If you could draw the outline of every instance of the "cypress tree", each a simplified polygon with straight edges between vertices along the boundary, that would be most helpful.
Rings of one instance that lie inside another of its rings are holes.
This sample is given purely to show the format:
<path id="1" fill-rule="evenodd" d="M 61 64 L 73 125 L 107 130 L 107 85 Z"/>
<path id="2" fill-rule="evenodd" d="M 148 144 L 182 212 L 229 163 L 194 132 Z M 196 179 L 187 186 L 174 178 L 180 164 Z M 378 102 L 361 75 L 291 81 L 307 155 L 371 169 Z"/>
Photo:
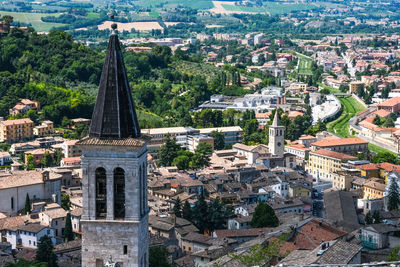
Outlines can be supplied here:
<path id="1" fill-rule="evenodd" d="M 173 213 L 174 213 L 176 217 L 182 217 L 181 204 L 180 198 L 178 197 L 175 202 L 174 205 L 173 209 Z"/>
<path id="2" fill-rule="evenodd" d="M 51 239 L 49 236 L 45 235 L 46 236 L 41 237 L 38 243 L 38 248 L 36 252 L 36 260 L 40 262 L 46 262 L 48 267 L 57 267 L 57 257 L 53 250 L 53 244 Z"/>
<path id="3" fill-rule="evenodd" d="M 30 199 L 28 194 L 27 192 L 26 197 L 24 210 L 24 214 L 27 214 L 31 212 Z"/>
<path id="4" fill-rule="evenodd" d="M 65 240 L 68 241 L 72 241 L 74 239 L 73 235 L 72 226 L 71 215 L 68 211 L 66 218 L 65 226 L 63 234 Z"/>
<path id="5" fill-rule="evenodd" d="M 182 214 L 183 218 L 189 221 L 191 221 L 193 218 L 192 210 L 190 205 L 188 201 L 186 200 L 183 207 L 182 212 Z"/>

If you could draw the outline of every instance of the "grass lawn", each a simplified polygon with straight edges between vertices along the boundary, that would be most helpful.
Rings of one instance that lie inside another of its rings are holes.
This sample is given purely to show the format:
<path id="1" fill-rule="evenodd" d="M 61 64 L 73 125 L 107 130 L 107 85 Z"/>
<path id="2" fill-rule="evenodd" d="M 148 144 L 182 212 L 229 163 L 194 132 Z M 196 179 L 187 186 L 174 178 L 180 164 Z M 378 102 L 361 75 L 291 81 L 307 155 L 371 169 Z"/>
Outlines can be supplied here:
<path id="1" fill-rule="evenodd" d="M 88 12 L 86 18 L 89 19 L 95 19 L 100 18 L 100 13 L 90 12 Z"/>
<path id="2" fill-rule="evenodd" d="M 340 90 L 326 85 L 322 83 L 318 83 L 318 85 L 322 87 L 324 89 L 328 89 L 330 93 L 341 93 L 341 92 Z"/>
<path id="3" fill-rule="evenodd" d="M 41 31 L 48 32 L 51 28 L 64 26 L 67 24 L 55 23 L 50 23 L 44 22 L 40 19 L 43 17 L 50 16 L 56 16 L 56 17 L 60 15 L 60 13 L 36 13 L 20 12 L 16 12 L 0 11 L 0 16 L 9 15 L 13 17 L 15 22 L 27 23 L 28 24 L 30 23 L 35 30 L 37 31 Z"/>
<path id="4" fill-rule="evenodd" d="M 302 58 L 300 58 L 299 66 L 298 71 L 299 74 L 304 74 L 311 75 L 313 74 L 311 69 L 312 63 L 312 61 L 308 59 Z"/>
<path id="5" fill-rule="evenodd" d="M 159 13 L 154 11 L 153 12 L 149 12 L 149 16 L 154 17 L 158 17 L 159 15 Z"/>
<path id="6" fill-rule="evenodd" d="M 376 153 L 385 153 L 387 152 L 397 156 L 397 154 L 391 151 L 378 146 L 370 143 L 368 145 L 369 150 Z"/>
<path id="7" fill-rule="evenodd" d="M 212 0 L 184 0 L 186 1 L 178 0 L 138 0 L 140 1 L 135 1 L 135 5 L 143 7 L 153 8 L 153 9 L 177 7 L 179 5 L 192 8 L 195 9 L 209 9 L 214 7 Z"/>
<path id="8" fill-rule="evenodd" d="M 343 110 L 342 113 L 339 118 L 333 121 L 328 123 L 327 126 L 328 131 L 329 131 L 339 136 L 344 137 L 351 137 L 349 133 L 349 120 L 357 114 L 365 110 L 365 107 L 360 104 L 357 100 L 352 97 L 339 97 L 339 99 L 342 105 Z"/>

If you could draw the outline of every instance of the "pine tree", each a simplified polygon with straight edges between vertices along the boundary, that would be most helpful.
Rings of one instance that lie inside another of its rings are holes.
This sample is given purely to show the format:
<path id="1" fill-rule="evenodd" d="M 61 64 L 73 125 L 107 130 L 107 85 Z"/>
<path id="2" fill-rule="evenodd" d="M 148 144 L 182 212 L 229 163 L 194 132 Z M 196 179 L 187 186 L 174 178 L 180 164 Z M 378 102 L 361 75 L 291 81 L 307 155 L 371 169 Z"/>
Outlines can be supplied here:
<path id="1" fill-rule="evenodd" d="M 192 209 L 189 202 L 186 200 L 183 207 L 182 212 L 182 217 L 187 220 L 190 221 L 193 219 Z"/>
<path id="2" fill-rule="evenodd" d="M 171 166 L 173 160 L 177 155 L 178 151 L 180 150 L 180 146 L 176 143 L 176 138 L 170 138 L 170 135 L 168 134 L 165 139 L 164 144 L 162 145 L 158 154 L 160 166 Z"/>
<path id="3" fill-rule="evenodd" d="M 74 238 L 72 228 L 71 214 L 69 213 L 67 213 L 66 219 L 65 226 L 63 234 L 65 240 L 68 241 L 72 241 Z"/>
<path id="4" fill-rule="evenodd" d="M 369 210 L 368 212 L 365 216 L 365 222 L 367 225 L 372 224 L 373 224 L 373 219 L 371 214 Z"/>
<path id="5" fill-rule="evenodd" d="M 372 215 L 373 223 L 376 224 L 381 223 L 382 221 L 380 214 L 381 213 L 377 210 L 373 211 Z"/>
<path id="6" fill-rule="evenodd" d="M 200 231 L 202 234 L 206 229 L 207 231 L 208 217 L 208 206 L 206 202 L 203 194 L 202 193 L 195 205 L 193 212 L 193 219 L 196 226 Z"/>
<path id="7" fill-rule="evenodd" d="M 30 199 L 28 194 L 27 192 L 26 197 L 24 210 L 24 214 L 27 214 L 31 212 L 31 210 Z"/>
<path id="8" fill-rule="evenodd" d="M 253 215 L 253 217 L 250 224 L 253 228 L 270 227 L 276 227 L 279 225 L 279 221 L 273 209 L 267 204 L 263 202 L 262 202 L 257 205 L 257 206 Z"/>
<path id="9" fill-rule="evenodd" d="M 57 267 L 57 257 L 53 250 L 53 244 L 51 239 L 49 236 L 45 235 L 46 236 L 41 237 L 38 243 L 38 248 L 36 252 L 36 260 L 40 262 L 44 262 L 47 263 L 48 267 Z"/>
<path id="10" fill-rule="evenodd" d="M 397 181 L 393 178 L 392 177 L 389 189 L 388 200 L 388 210 L 390 211 L 399 209 L 400 201 L 399 189 Z"/>
<path id="11" fill-rule="evenodd" d="M 181 205 L 181 201 L 179 197 L 178 197 L 175 202 L 174 205 L 173 209 L 173 213 L 174 213 L 176 217 L 182 217 L 182 213 L 181 209 L 182 209 Z"/>

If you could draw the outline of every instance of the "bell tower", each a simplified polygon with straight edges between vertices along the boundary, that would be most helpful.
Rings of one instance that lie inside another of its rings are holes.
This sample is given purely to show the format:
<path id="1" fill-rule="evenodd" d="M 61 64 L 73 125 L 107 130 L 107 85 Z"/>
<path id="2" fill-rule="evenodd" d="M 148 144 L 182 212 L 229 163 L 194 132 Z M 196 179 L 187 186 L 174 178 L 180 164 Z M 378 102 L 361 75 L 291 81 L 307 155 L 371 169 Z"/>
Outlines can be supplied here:
<path id="1" fill-rule="evenodd" d="M 148 226 L 147 183 L 147 144 L 149 137 L 141 135 L 131 91 L 128 81 L 118 35 L 114 32 L 110 37 L 102 73 L 96 102 L 88 136 L 77 142 L 82 151 L 83 200 L 82 231 L 82 266 L 93 267 L 103 267 L 112 256 L 113 261 L 121 267 L 148 267 L 148 249 L 149 245 Z"/>
<path id="2" fill-rule="evenodd" d="M 276 109 L 272 125 L 269 126 L 269 145 L 268 143 L 269 151 L 270 153 L 275 156 L 283 157 L 284 153 L 284 137 L 285 127 L 281 125 L 280 120 L 278 114 L 278 110 Z"/>

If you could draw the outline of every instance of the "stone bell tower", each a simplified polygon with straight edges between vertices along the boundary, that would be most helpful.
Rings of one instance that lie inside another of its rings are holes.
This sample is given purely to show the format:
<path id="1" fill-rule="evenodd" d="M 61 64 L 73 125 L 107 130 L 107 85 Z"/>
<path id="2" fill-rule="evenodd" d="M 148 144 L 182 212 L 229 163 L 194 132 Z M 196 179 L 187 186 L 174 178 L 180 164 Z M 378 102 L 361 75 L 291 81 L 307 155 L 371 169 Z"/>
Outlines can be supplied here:
<path id="1" fill-rule="evenodd" d="M 148 266 L 148 249 L 149 245 L 148 226 L 147 183 L 147 144 L 149 137 L 141 135 L 130 87 L 128 81 L 119 40 L 117 34 L 113 33 L 110 37 L 106 56 L 102 72 L 99 89 L 88 136 L 80 140 L 78 144 L 82 151 L 83 199 L 82 232 L 82 266 L 88 267 L 103 266 L 111 257 L 117 266 L 129 267 Z"/>
<path id="2" fill-rule="evenodd" d="M 283 157 L 284 151 L 284 135 L 285 127 L 281 125 L 280 120 L 278 114 L 278 109 L 276 109 L 272 125 L 269 126 L 269 143 L 268 148 L 269 146 L 269 152 L 273 155 L 281 157 Z"/>

